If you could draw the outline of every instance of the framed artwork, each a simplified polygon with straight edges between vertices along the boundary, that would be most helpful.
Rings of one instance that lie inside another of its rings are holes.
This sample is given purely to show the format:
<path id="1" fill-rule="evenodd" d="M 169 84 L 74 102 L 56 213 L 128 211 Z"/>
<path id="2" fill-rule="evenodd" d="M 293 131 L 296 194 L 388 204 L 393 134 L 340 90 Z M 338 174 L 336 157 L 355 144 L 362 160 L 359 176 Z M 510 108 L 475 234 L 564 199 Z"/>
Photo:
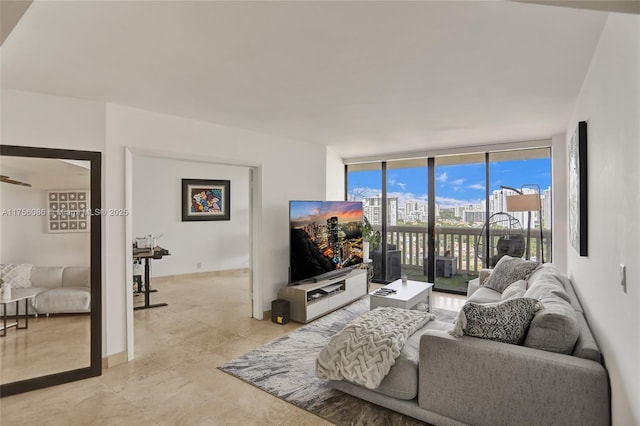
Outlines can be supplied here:
<path id="1" fill-rule="evenodd" d="M 48 211 L 47 218 L 47 232 L 52 233 L 88 232 L 90 227 L 90 199 L 88 190 L 49 190 L 47 193 L 47 207 Z"/>
<path id="2" fill-rule="evenodd" d="M 588 256 L 588 233 L 587 174 L 587 123 L 584 121 L 580 121 L 571 139 L 569 147 L 569 231 L 571 244 L 581 256 Z"/>
<path id="3" fill-rule="evenodd" d="M 230 220 L 230 180 L 224 180 L 182 179 L 182 221 L 211 221 Z"/>

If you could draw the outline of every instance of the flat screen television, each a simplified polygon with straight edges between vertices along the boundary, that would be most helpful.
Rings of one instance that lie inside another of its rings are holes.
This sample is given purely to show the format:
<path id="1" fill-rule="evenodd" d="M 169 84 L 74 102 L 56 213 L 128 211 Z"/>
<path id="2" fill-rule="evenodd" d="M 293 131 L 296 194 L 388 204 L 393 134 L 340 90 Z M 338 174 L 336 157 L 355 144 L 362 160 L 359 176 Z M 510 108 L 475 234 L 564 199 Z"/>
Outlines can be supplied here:
<path id="1" fill-rule="evenodd" d="M 294 284 L 348 273 L 350 269 L 363 262 L 362 245 L 363 215 L 362 202 L 329 201 L 290 201 L 290 283 Z"/>

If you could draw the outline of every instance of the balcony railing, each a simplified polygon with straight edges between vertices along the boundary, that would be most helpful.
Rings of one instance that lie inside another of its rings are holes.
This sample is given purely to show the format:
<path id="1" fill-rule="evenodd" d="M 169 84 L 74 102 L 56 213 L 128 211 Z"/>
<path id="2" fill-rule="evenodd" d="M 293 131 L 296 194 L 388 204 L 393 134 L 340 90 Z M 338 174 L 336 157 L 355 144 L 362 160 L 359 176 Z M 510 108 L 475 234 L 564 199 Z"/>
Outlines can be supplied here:
<path id="1" fill-rule="evenodd" d="M 436 256 L 455 256 L 457 264 L 457 273 L 476 275 L 480 269 L 486 267 L 476 253 L 476 244 L 481 232 L 482 228 L 444 227 L 436 227 L 436 239 L 435 246 Z M 427 255 L 427 227 L 413 226 L 387 226 L 387 244 L 394 244 L 398 250 L 401 250 L 401 262 L 403 268 L 407 267 L 411 269 L 422 269 Z M 540 239 L 540 230 L 531 228 L 531 259 L 549 262 L 551 258 L 551 237 L 550 230 L 543 230 L 542 243 Z M 499 237 L 506 234 L 507 230 L 492 230 L 491 238 L 496 242 Z"/>

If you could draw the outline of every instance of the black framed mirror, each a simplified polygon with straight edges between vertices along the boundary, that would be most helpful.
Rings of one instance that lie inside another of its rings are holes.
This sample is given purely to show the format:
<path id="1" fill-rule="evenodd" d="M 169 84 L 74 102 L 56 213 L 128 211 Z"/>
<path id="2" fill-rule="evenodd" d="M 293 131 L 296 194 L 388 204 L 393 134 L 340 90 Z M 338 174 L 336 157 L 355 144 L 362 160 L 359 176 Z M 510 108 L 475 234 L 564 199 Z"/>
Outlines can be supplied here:
<path id="1" fill-rule="evenodd" d="M 18 326 L 13 329 L 5 327 L 0 317 L 0 327 L 4 327 L 4 336 L 0 337 L 0 350 L 3 360 L 0 373 L 0 397 L 11 395 L 101 375 L 102 370 L 101 231 L 101 152 L 5 145 L 0 145 L 1 190 L 1 206 L 2 251 L 0 263 L 7 278 L 7 271 L 15 265 L 29 265 L 30 281 L 22 287 L 15 280 L 11 283 L 16 288 L 9 291 L 12 302 L 4 305 L 15 305 L 13 300 L 28 294 L 18 305 L 19 313 L 24 313 L 25 307 L 30 302 L 30 315 L 14 318 Z M 0 306 L 0 316 L 4 313 Z"/>

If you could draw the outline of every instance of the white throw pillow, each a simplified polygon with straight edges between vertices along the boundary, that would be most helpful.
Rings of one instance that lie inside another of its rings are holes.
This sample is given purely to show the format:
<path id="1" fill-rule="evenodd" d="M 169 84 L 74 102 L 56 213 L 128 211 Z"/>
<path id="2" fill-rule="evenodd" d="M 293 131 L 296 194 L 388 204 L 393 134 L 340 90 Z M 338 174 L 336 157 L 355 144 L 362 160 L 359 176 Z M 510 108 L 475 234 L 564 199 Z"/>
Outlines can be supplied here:
<path id="1" fill-rule="evenodd" d="M 527 281 L 523 280 L 518 280 L 507 287 L 504 291 L 501 296 L 501 300 L 505 300 L 513 298 L 519 298 L 523 297 L 526 291 Z"/>
<path id="2" fill-rule="evenodd" d="M 31 271 L 34 265 L 30 264 L 0 264 L 0 277 L 4 282 L 8 284 L 13 288 L 27 288 L 32 286 L 31 279 Z"/>

